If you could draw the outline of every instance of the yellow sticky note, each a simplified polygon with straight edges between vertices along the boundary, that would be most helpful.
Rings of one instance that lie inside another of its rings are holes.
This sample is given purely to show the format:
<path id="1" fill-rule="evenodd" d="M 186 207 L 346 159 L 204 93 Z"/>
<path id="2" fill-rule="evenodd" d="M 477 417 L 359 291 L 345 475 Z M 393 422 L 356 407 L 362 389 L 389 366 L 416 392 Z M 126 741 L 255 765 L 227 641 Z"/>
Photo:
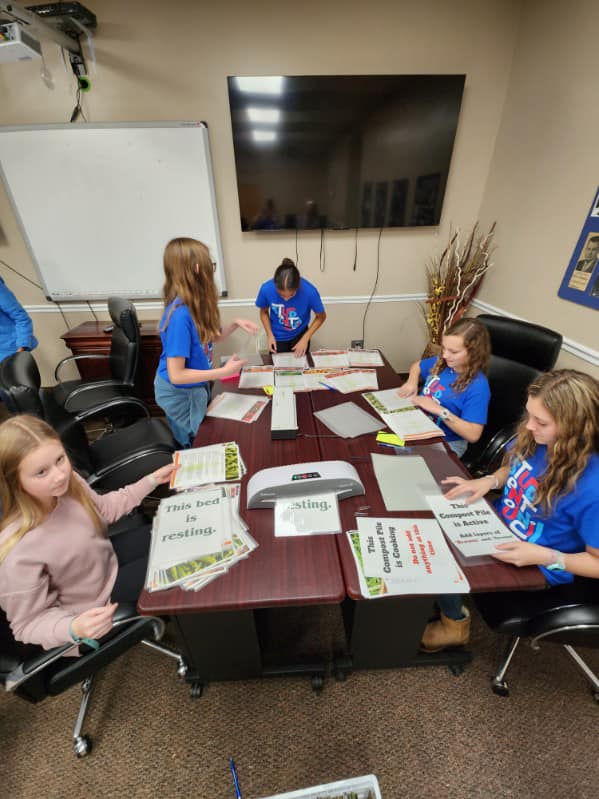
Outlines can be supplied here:
<path id="1" fill-rule="evenodd" d="M 377 442 L 394 446 L 405 446 L 405 441 L 395 434 L 389 433 L 381 432 L 378 433 L 376 438 Z"/>
<path id="2" fill-rule="evenodd" d="M 272 396 L 274 392 L 274 386 L 270 385 L 266 385 L 268 386 L 263 386 L 263 392 L 269 396 Z"/>

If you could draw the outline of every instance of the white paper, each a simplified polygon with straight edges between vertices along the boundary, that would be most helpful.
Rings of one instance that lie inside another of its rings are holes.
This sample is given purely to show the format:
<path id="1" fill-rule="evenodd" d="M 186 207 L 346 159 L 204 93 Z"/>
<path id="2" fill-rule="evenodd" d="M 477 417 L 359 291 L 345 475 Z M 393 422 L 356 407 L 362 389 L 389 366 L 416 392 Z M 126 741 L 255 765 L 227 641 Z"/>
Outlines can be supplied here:
<path id="1" fill-rule="evenodd" d="M 272 366 L 245 366 L 242 370 L 239 382 L 239 388 L 261 388 L 261 387 L 274 384 L 274 371 Z"/>
<path id="2" fill-rule="evenodd" d="M 342 367 L 349 367 L 349 359 L 347 350 L 325 350 L 323 349 L 310 353 L 315 368 L 333 367 L 337 368 Z"/>
<path id="3" fill-rule="evenodd" d="M 438 486 L 423 457 L 414 455 L 385 455 L 371 452 L 371 457 L 375 474 L 384 503 L 387 511 L 425 511 L 429 509 L 427 495 L 442 494 L 441 490 Z"/>
<path id="4" fill-rule="evenodd" d="M 453 557 L 436 521 L 425 519 L 357 517 L 364 576 L 382 579 L 385 587 L 384 594 L 427 594 L 462 593 L 470 591 L 468 581 Z"/>
<path id="5" fill-rule="evenodd" d="M 254 422 L 260 415 L 270 400 L 266 397 L 262 398 L 250 395 L 244 395 L 236 393 L 224 392 L 215 397 L 208 407 L 206 416 L 211 416 L 219 418 L 225 418 L 248 423 Z"/>
<path id="6" fill-rule="evenodd" d="M 402 409 L 410 409 L 415 407 L 413 403 L 412 399 L 399 397 L 397 393 L 398 388 L 393 388 L 378 391 L 365 393 L 363 398 L 378 412 L 382 415 L 391 411 Z"/>
<path id="7" fill-rule="evenodd" d="M 351 366 L 372 366 L 376 367 L 383 366 L 384 362 L 380 353 L 379 350 L 349 349 L 348 352 L 349 361 Z"/>
<path id="8" fill-rule="evenodd" d="M 501 521 L 484 499 L 479 500 L 467 506 L 463 501 L 449 500 L 442 496 L 427 496 L 427 501 L 438 522 L 447 536 L 464 556 L 470 556 L 489 555 L 495 553 L 496 544 L 517 540 L 513 534 Z"/>
<path id="9" fill-rule="evenodd" d="M 314 412 L 314 416 L 334 433 L 344 438 L 351 438 L 369 433 L 378 432 L 383 426 L 380 420 L 372 416 L 352 402 L 346 402 L 323 410 Z"/>
<path id="10" fill-rule="evenodd" d="M 417 440 L 432 437 L 441 437 L 445 436 L 444 431 L 440 428 L 421 410 L 416 408 L 413 410 L 400 410 L 388 413 L 384 413 L 380 414 L 382 419 L 389 428 L 404 441 Z"/>
<path id="11" fill-rule="evenodd" d="M 274 510 L 274 529 L 276 537 L 337 533 L 341 532 L 341 527 L 338 508 L 338 501 L 334 492 L 278 499 L 275 503 Z"/>
<path id="12" fill-rule="evenodd" d="M 274 385 L 278 388 L 288 388 L 294 391 L 306 391 L 306 386 L 303 369 L 282 369 L 276 368 L 274 371 Z"/>
<path id="13" fill-rule="evenodd" d="M 308 362 L 305 355 L 300 357 L 296 356 L 292 351 L 288 353 L 273 353 L 272 356 L 273 365 L 277 368 L 282 367 L 288 368 L 301 369 L 307 366 Z"/>
<path id="14" fill-rule="evenodd" d="M 323 382 L 328 386 L 344 394 L 353 392 L 370 390 L 378 388 L 378 383 L 377 374 L 375 369 L 348 369 L 339 371 L 331 371 L 323 378 Z"/>

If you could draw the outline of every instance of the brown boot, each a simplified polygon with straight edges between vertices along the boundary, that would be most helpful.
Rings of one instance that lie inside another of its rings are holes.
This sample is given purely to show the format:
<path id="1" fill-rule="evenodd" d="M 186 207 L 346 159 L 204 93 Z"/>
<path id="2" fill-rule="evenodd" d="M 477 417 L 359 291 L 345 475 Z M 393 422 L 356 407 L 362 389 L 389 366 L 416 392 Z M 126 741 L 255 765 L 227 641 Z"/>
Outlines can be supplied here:
<path id="1" fill-rule="evenodd" d="M 459 620 L 454 620 L 449 618 L 442 613 L 439 621 L 434 621 L 427 624 L 422 637 L 421 646 L 421 650 L 425 652 L 432 653 L 440 651 L 445 648 L 455 646 L 461 646 L 468 643 L 470 635 L 471 618 L 470 613 L 467 608 L 463 607 L 462 610 L 466 618 Z"/>

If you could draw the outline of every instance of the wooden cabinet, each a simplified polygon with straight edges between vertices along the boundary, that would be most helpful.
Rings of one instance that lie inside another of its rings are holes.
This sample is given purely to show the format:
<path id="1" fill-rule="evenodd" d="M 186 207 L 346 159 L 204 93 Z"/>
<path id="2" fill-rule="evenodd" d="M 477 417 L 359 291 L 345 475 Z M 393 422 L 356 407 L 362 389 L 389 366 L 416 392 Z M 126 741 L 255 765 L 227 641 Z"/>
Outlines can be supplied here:
<path id="1" fill-rule="evenodd" d="M 141 359 L 136 387 L 136 395 L 142 399 L 154 414 L 162 413 L 155 403 L 153 383 L 161 352 L 161 346 L 157 319 L 141 322 Z M 110 350 L 111 334 L 104 332 L 104 328 L 111 324 L 110 320 L 85 322 L 66 332 L 61 337 L 74 355 L 109 354 Z M 110 376 L 108 361 L 90 360 L 80 360 L 77 365 L 82 379 L 89 379 Z"/>

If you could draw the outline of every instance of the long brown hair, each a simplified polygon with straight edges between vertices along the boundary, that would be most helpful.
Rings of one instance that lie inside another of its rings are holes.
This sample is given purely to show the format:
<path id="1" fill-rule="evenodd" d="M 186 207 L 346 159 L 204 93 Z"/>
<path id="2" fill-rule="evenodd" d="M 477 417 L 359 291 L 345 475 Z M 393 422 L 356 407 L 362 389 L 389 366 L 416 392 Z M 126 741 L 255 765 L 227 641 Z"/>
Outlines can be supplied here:
<path id="1" fill-rule="evenodd" d="M 59 436 L 47 423 L 35 417 L 27 415 L 16 415 L 0 424 L 0 500 L 3 516 L 0 526 L 0 532 L 13 522 L 20 521 L 19 527 L 0 547 L 0 565 L 10 551 L 27 532 L 41 524 L 48 514 L 40 501 L 30 495 L 22 488 L 19 471 L 22 460 L 40 446 L 49 442 L 55 442 L 62 446 Z M 87 512 L 98 530 L 102 529 L 103 523 L 90 496 L 78 479 L 71 473 L 70 482 L 66 494 L 80 503 Z"/>
<path id="2" fill-rule="evenodd" d="M 457 392 L 463 391 L 480 371 L 486 374 L 489 367 L 491 348 L 490 338 L 487 327 L 476 319 L 467 318 L 459 321 L 444 333 L 444 337 L 452 335 L 461 337 L 468 354 L 468 361 L 463 372 L 459 374 L 452 386 L 453 390 Z M 445 360 L 441 354 L 431 370 L 432 375 L 439 375 L 447 365 Z"/>
<path id="3" fill-rule="evenodd" d="M 163 298 L 166 307 L 178 298 L 186 305 L 194 322 L 201 342 L 207 344 L 219 335 L 221 327 L 217 290 L 213 274 L 213 265 L 208 247 L 203 243 L 192 238 L 180 237 L 171 240 L 166 246 L 163 259 L 165 278 L 163 289 Z M 161 331 L 166 330 L 174 309 L 173 307 L 164 322 Z"/>
<path id="4" fill-rule="evenodd" d="M 539 481 L 534 502 L 547 512 L 551 511 L 560 496 L 571 491 L 587 465 L 593 453 L 599 451 L 599 381 L 585 373 L 563 368 L 542 374 L 532 382 L 528 389 L 528 396 L 538 398 L 557 424 L 557 438 L 548 458 L 547 468 Z M 528 417 L 526 413 L 519 424 L 515 446 L 505 461 L 523 460 L 533 454 L 537 446 L 532 434 L 526 427 Z"/>

